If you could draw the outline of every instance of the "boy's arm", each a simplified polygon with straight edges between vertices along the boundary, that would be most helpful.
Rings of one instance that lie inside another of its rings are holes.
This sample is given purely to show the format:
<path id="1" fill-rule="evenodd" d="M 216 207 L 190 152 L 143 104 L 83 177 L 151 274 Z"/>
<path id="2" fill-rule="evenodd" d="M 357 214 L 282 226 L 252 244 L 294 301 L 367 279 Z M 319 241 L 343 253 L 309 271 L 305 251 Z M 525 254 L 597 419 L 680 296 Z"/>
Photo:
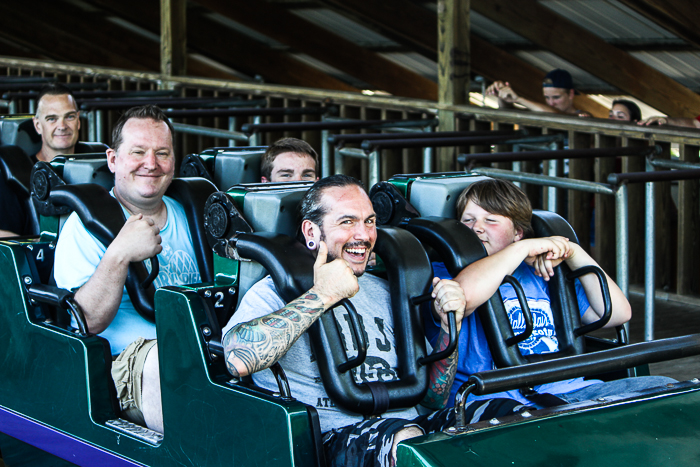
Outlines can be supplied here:
<path id="1" fill-rule="evenodd" d="M 461 271 L 455 278 L 465 292 L 466 300 L 466 306 L 465 317 L 470 315 L 477 307 L 484 303 L 497 291 L 505 276 L 513 273 L 521 263 L 527 259 L 531 262 L 536 256 L 546 253 L 549 260 L 568 256 L 568 242 L 562 237 L 551 237 L 549 238 L 527 239 L 515 242 L 502 250 L 473 263 Z"/>
<path id="2" fill-rule="evenodd" d="M 584 324 L 596 321 L 604 314 L 604 305 L 600 285 L 597 276 L 591 274 L 587 274 L 579 278 L 591 306 L 584 314 L 582 320 Z M 631 307 L 627 299 L 615 282 L 605 273 L 610 294 L 612 306 L 612 317 L 605 327 L 613 327 L 626 323 L 631 317 Z M 599 266 L 579 245 L 571 242 L 571 252 L 569 256 L 565 261 L 571 270 L 575 270 L 584 266 L 590 265 Z"/>

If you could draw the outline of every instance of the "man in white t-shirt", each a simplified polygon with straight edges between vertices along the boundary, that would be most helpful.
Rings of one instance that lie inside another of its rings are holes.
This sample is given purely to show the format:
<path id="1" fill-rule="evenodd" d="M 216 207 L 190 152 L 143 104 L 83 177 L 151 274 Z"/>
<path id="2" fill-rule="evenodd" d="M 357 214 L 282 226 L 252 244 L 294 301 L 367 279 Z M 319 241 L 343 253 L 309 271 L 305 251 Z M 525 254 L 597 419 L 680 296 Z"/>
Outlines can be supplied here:
<path id="1" fill-rule="evenodd" d="M 125 285 L 129 264 L 158 256 L 160 267 L 155 286 L 187 284 L 200 282 L 193 245 L 184 210 L 175 200 L 164 196 L 173 178 L 175 165 L 171 123 L 158 107 L 148 105 L 130 109 L 120 119 L 113 132 L 113 148 L 107 151 L 108 167 L 115 175 L 115 185 L 112 194 L 121 205 L 127 221 L 111 245 L 103 245 L 86 230 L 76 213 L 71 214 L 61 231 L 56 249 L 54 276 L 59 287 L 76 290 L 75 299 L 82 309 L 90 332 L 104 337 L 110 341 L 113 357 L 112 373 L 124 418 L 162 432 L 162 411 L 160 401 L 160 385 L 155 324 L 148 321 L 137 313 L 126 292 Z"/>

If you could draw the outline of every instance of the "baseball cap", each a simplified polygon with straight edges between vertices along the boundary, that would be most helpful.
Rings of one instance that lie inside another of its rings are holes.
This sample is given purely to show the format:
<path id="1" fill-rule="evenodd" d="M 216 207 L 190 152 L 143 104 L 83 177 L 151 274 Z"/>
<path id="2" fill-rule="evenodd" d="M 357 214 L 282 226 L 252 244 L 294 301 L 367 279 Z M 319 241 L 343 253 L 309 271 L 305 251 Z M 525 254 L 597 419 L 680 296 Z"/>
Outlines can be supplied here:
<path id="1" fill-rule="evenodd" d="M 568 89 L 574 89 L 573 82 L 571 75 L 568 71 L 561 69 L 555 69 L 546 74 L 542 86 L 545 87 L 550 87 Z"/>

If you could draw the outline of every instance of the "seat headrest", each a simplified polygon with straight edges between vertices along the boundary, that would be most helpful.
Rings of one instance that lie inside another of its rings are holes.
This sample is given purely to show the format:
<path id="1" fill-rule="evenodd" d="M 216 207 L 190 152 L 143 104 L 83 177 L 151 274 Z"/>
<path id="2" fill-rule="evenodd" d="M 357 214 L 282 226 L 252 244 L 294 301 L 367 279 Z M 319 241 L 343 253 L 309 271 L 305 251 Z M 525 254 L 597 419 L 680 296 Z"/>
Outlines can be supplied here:
<path id="1" fill-rule="evenodd" d="M 104 143 L 100 142 L 82 142 L 80 141 L 76 143 L 75 150 L 75 154 L 94 153 L 100 153 L 104 155 L 109 146 Z"/>
<path id="2" fill-rule="evenodd" d="M 456 218 L 456 201 L 463 190 L 473 183 L 488 179 L 488 177 L 475 175 L 465 174 L 464 176 L 456 177 L 432 178 L 425 178 L 417 179 L 411 184 L 408 202 L 424 217 L 433 217 Z"/>
<path id="3" fill-rule="evenodd" d="M 554 236 L 562 236 L 567 238 L 571 241 L 578 243 L 578 239 L 576 233 L 567 221 L 557 213 L 541 210 L 533 210 L 532 222 L 532 226 L 535 238 Z"/>
<path id="4" fill-rule="evenodd" d="M 34 155 L 41 149 L 42 141 L 41 137 L 36 131 L 33 124 L 32 115 L 16 115 L 0 118 L 0 145 L 14 145 L 18 146 L 28 155 Z"/>

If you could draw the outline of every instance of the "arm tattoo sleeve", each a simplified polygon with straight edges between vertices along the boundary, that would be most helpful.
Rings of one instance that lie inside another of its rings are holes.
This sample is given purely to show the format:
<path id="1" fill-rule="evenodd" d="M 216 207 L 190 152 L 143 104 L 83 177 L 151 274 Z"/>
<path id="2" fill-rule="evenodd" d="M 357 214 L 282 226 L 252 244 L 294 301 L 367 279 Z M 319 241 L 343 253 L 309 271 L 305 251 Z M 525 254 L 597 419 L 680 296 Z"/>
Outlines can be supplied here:
<path id="1" fill-rule="evenodd" d="M 226 334 L 223 342 L 227 368 L 232 375 L 238 377 L 248 375 L 267 368 L 279 360 L 308 328 L 325 310 L 322 300 L 315 293 L 307 292 L 281 309 L 267 315 L 236 326 Z"/>
<path id="2" fill-rule="evenodd" d="M 430 385 L 427 393 L 422 403 L 422 405 L 432 409 L 440 409 L 445 407 L 448 401 L 455 375 L 456 375 L 458 359 L 458 348 L 454 352 L 450 357 L 433 363 L 429 369 L 430 381 Z M 437 347 L 436 351 L 444 350 L 449 345 L 449 336 L 445 331 L 441 329 L 437 341 Z"/>

